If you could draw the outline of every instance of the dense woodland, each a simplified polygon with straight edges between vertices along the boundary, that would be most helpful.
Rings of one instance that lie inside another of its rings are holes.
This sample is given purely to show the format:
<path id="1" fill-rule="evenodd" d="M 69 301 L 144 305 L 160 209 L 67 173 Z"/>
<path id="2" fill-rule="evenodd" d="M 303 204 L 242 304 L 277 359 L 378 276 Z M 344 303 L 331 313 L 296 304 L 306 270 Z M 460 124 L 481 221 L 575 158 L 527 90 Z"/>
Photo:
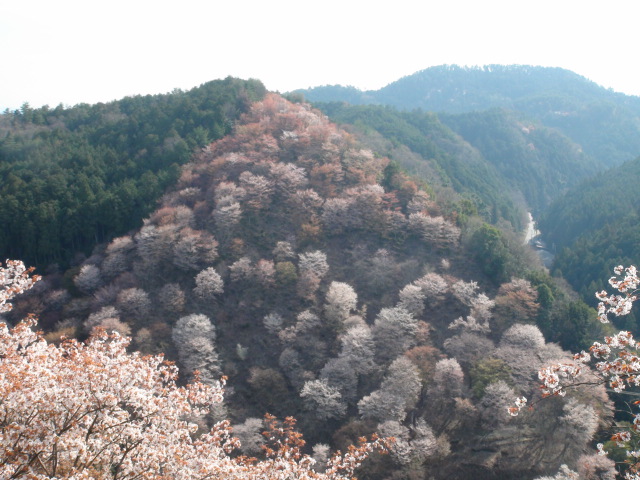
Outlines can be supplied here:
<path id="1" fill-rule="evenodd" d="M 67 264 L 77 252 L 90 252 L 94 245 L 139 226 L 142 219 L 152 211 L 163 192 L 178 179 L 181 166 L 189 160 L 192 151 L 228 134 L 239 115 L 264 94 L 264 87 L 259 82 L 228 79 L 206 84 L 187 92 L 177 91 L 164 95 L 130 97 L 109 104 L 32 108 L 27 104 L 15 112 L 6 112 L 0 116 L 0 212 L 0 251 L 3 258 L 19 258 L 31 265 Z"/>
<path id="2" fill-rule="evenodd" d="M 352 124 L 365 133 L 374 131 L 394 144 L 404 146 L 422 158 L 418 160 L 405 160 L 402 155 L 388 154 L 406 170 L 419 178 L 424 178 L 432 185 L 442 184 L 450 186 L 470 200 L 478 212 L 491 224 L 503 220 L 508 222 L 518 231 L 524 227 L 521 209 L 525 207 L 537 214 L 545 210 L 549 203 L 570 187 L 598 171 L 598 162 L 583 153 L 578 145 L 562 134 L 518 113 L 501 109 L 455 115 L 430 113 L 417 110 L 406 112 L 387 107 L 373 106 L 351 106 L 340 102 L 314 104 L 340 124 Z M 432 176 L 423 172 L 428 164 L 437 174 Z"/>
<path id="3" fill-rule="evenodd" d="M 224 400 L 204 423 L 229 418 L 242 446 L 236 453 L 260 457 L 265 413 L 295 417 L 308 443 L 305 449 L 323 467 L 329 454 L 375 432 L 397 439 L 388 456 L 374 456 L 357 474 L 367 479 L 532 479 L 572 469 L 585 478 L 613 479 L 613 461 L 596 454 L 594 442 L 608 440 L 614 407 L 604 388 L 582 387 L 538 403 L 535 409 L 510 418 L 506 409 L 519 396 L 540 400 L 538 368 L 567 359 L 612 329 L 597 322 L 595 310 L 579 299 L 568 283 L 589 298 L 616 265 L 635 262 L 635 182 L 638 160 L 588 180 L 634 148 L 630 138 L 617 145 L 610 163 L 598 154 L 612 145 L 589 146 L 562 125 L 551 125 L 540 102 L 552 84 L 565 97 L 567 84 L 572 87 L 575 127 L 590 113 L 600 88 L 564 71 L 493 67 L 483 70 L 447 68 L 415 75 L 418 86 L 430 75 L 449 75 L 453 92 L 460 92 L 452 78 L 465 73 L 478 98 L 457 111 L 434 113 L 376 105 L 349 105 L 334 97 L 313 107 L 294 93 L 287 98 L 267 92 L 259 81 L 214 81 L 187 92 L 128 98 L 108 104 L 18 110 L 0 115 L 0 251 L 4 257 L 24 259 L 46 275 L 4 317 L 13 324 L 33 312 L 48 341 L 58 344 L 64 336 L 85 339 L 98 327 L 132 337 L 131 350 L 167 356 L 181 368 L 181 384 L 197 377 L 212 386 L 223 374 L 229 379 Z M 550 274 L 522 239 L 527 210 L 541 216 L 541 230 L 560 252 Z M 637 107 L 634 99 L 606 92 L 607 102 L 617 102 L 615 122 Z M 352 103 L 382 103 L 375 93 L 350 91 Z M 481 89 L 481 79 L 492 71 L 499 75 L 492 88 Z M 627 328 L 636 329 L 633 315 L 620 320 Z M 406 78 L 400 91 L 412 98 Z M 517 87 L 507 82 L 508 73 L 515 75 Z M 538 104 L 538 111 L 514 108 Z"/>
<path id="4" fill-rule="evenodd" d="M 541 220 L 540 224 L 550 245 L 558 253 L 553 268 L 556 275 L 565 277 L 583 296 L 593 306 L 596 302 L 592 292 L 601 290 L 607 286 L 608 273 L 616 265 L 633 263 L 640 255 L 638 208 L 640 201 L 637 185 L 640 180 L 640 157 L 606 172 L 602 175 L 578 186 L 552 204 Z M 632 312 L 624 321 L 622 326 L 635 332 L 639 331 L 635 316 Z"/>

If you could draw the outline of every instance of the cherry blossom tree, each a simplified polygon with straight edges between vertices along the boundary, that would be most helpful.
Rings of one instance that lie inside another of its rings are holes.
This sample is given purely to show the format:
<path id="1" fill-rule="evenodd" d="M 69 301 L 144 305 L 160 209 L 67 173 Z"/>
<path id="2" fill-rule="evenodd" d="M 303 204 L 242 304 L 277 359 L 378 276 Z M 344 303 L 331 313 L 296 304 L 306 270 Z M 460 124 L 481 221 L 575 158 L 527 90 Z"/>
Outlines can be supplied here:
<path id="1" fill-rule="evenodd" d="M 507 423 L 510 417 L 507 409 L 513 402 L 515 396 L 515 392 L 507 383 L 501 380 L 488 384 L 485 390 L 480 403 L 480 409 L 482 424 L 484 428 L 492 429 Z"/>
<path id="2" fill-rule="evenodd" d="M 364 397 L 358 403 L 358 409 L 363 418 L 369 418 L 381 421 L 393 420 L 402 421 L 410 409 L 414 407 L 421 389 L 421 384 L 417 367 L 407 358 L 401 355 L 389 367 L 379 389 Z"/>
<path id="3" fill-rule="evenodd" d="M 476 298 L 479 288 L 477 282 L 473 281 L 469 282 L 462 280 L 457 280 L 451 287 L 451 292 L 456 299 L 466 306 L 471 307 L 473 303 L 474 298 Z"/>
<path id="4" fill-rule="evenodd" d="M 304 401 L 305 407 L 312 412 L 314 416 L 320 420 L 325 420 L 333 418 L 339 418 L 345 415 L 346 411 L 347 405 L 338 389 L 329 385 L 326 379 L 307 381 L 301 390 L 300 395 Z"/>
<path id="5" fill-rule="evenodd" d="M 253 263 L 249 257 L 244 256 L 239 259 L 235 262 L 229 267 L 230 277 L 233 282 L 246 281 L 251 280 L 254 276 L 254 268 Z"/>
<path id="6" fill-rule="evenodd" d="M 432 304 L 436 303 L 444 299 L 446 293 L 449 287 L 445 279 L 436 273 L 428 273 L 414 282 L 416 286 L 420 287 L 425 295 L 426 300 Z"/>
<path id="7" fill-rule="evenodd" d="M 460 229 L 440 216 L 432 217 L 420 212 L 409 214 L 409 229 L 423 238 L 428 244 L 432 244 L 437 247 L 442 247 L 454 245 L 459 240 L 460 234 Z"/>
<path id="8" fill-rule="evenodd" d="M 415 345 L 418 328 L 418 323 L 411 313 L 401 307 L 395 307 L 393 308 L 383 308 L 378 314 L 375 320 L 373 328 L 373 334 L 376 347 L 376 358 L 381 362 L 389 362 Z"/>
<path id="9" fill-rule="evenodd" d="M 200 298 L 207 300 L 212 300 L 224 292 L 224 281 L 213 267 L 209 267 L 197 274 L 195 278 L 196 286 L 194 289 L 194 293 Z"/>
<path id="10" fill-rule="evenodd" d="M 286 204 L 288 208 L 288 213 L 292 221 L 299 224 L 308 219 L 313 221 L 317 220 L 322 206 L 324 202 L 323 198 L 313 189 L 305 189 L 294 192 L 287 200 Z"/>
<path id="11" fill-rule="evenodd" d="M 245 455 L 256 456 L 262 452 L 262 446 L 265 440 L 262 434 L 264 427 L 263 419 L 259 418 L 249 417 L 241 424 L 233 426 L 233 434 L 240 442 L 240 449 Z"/>
<path id="12" fill-rule="evenodd" d="M 103 284 L 103 281 L 100 268 L 98 266 L 91 264 L 87 264 L 82 266 L 79 272 L 74 279 L 74 283 L 79 290 L 86 294 L 90 294 Z"/>
<path id="13" fill-rule="evenodd" d="M 103 262 L 101 266 L 102 273 L 104 277 L 108 279 L 112 279 L 119 275 L 127 270 L 130 260 L 126 254 L 121 252 L 116 252 L 108 255 Z"/>
<path id="14" fill-rule="evenodd" d="M 321 379 L 326 381 L 329 386 L 338 390 L 342 398 L 347 402 L 351 403 L 357 401 L 357 396 L 358 378 L 357 374 L 354 370 L 348 357 L 341 356 L 329 360 L 322 369 L 320 373 Z"/>
<path id="15" fill-rule="evenodd" d="M 275 191 L 280 195 L 286 197 L 292 195 L 295 191 L 306 187 L 308 181 L 307 180 L 305 169 L 297 166 L 291 163 L 276 162 L 269 165 L 270 174 L 271 176 Z"/>
<path id="16" fill-rule="evenodd" d="M 274 185 L 272 181 L 261 175 L 255 175 L 249 171 L 245 171 L 239 176 L 240 186 L 246 191 L 244 202 L 250 209 L 259 210 L 267 207 L 274 189 Z"/>
<path id="17" fill-rule="evenodd" d="M 157 226 L 172 225 L 179 227 L 177 228 L 191 227 L 194 223 L 194 215 L 192 210 L 188 207 L 184 205 L 178 205 L 176 206 L 165 206 L 155 211 L 149 218 L 149 223 Z"/>
<path id="18" fill-rule="evenodd" d="M 545 475 L 545 476 L 538 477 L 534 480 L 579 480 L 580 478 L 577 472 L 571 470 L 566 464 L 562 464 L 558 472 L 553 476 L 549 476 Z"/>
<path id="19" fill-rule="evenodd" d="M 42 278 L 36 275 L 31 275 L 33 268 L 27 269 L 22 262 L 13 260 L 7 260 L 4 268 L 0 263 L 0 312 L 6 312 L 12 310 L 12 305 L 9 301 L 16 295 L 22 293 L 26 290 L 32 288 L 35 283 Z"/>
<path id="20" fill-rule="evenodd" d="M 84 323 L 85 330 L 90 333 L 95 327 L 103 326 L 103 323 L 108 319 L 115 319 L 119 321 L 120 315 L 117 309 L 113 306 L 105 306 L 96 312 L 92 313 L 87 319 Z"/>
<path id="21" fill-rule="evenodd" d="M 137 252 L 143 262 L 145 270 L 147 271 L 156 269 L 163 260 L 170 258 L 171 247 L 175 237 L 177 226 L 173 224 L 158 226 L 148 223 L 146 223 L 135 236 Z"/>
<path id="22" fill-rule="evenodd" d="M 317 250 L 300 254 L 299 257 L 298 267 L 301 275 L 312 275 L 321 279 L 326 275 L 329 270 L 329 266 L 327 262 L 327 256 L 321 250 Z"/>
<path id="23" fill-rule="evenodd" d="M 435 367 L 434 380 L 435 389 L 441 394 L 445 391 L 444 396 L 450 398 L 458 396 L 462 393 L 464 378 L 464 374 L 459 364 L 456 359 L 444 359 L 437 362 Z"/>
<path id="24" fill-rule="evenodd" d="M 244 189 L 240 187 L 233 182 L 222 181 L 216 185 L 213 194 L 214 203 L 219 206 L 222 205 L 228 205 L 232 203 L 242 201 L 246 193 Z"/>
<path id="25" fill-rule="evenodd" d="M 339 329 L 342 324 L 357 305 L 357 295 L 353 288 L 347 283 L 334 281 L 330 285 L 326 295 L 326 301 L 324 309 L 327 320 L 332 327 Z"/>
<path id="26" fill-rule="evenodd" d="M 216 233 L 222 240 L 226 241 L 230 239 L 233 235 L 242 218 L 242 209 L 240 203 L 236 202 L 231 202 L 227 203 L 221 203 L 216 206 L 211 215 L 216 228 Z"/>
<path id="27" fill-rule="evenodd" d="M 408 284 L 399 292 L 399 301 L 398 306 L 403 308 L 415 316 L 418 317 L 424 312 L 424 301 L 426 296 L 421 288 L 414 284 Z"/>
<path id="28" fill-rule="evenodd" d="M 215 328 L 207 316 L 200 314 L 192 314 L 179 319 L 173 328 L 172 337 L 178 350 L 180 360 L 186 371 L 192 375 L 196 370 L 204 383 L 214 383 L 221 375 L 218 356 L 215 347 Z"/>
<path id="29" fill-rule="evenodd" d="M 295 258 L 295 251 L 291 243 L 287 241 L 278 241 L 272 251 L 273 256 L 276 261 L 280 262 L 288 260 Z"/>
<path id="30" fill-rule="evenodd" d="M 615 480 L 616 477 L 615 462 L 605 456 L 594 454 L 589 455 L 584 455 L 579 458 L 577 464 L 577 471 L 580 479 L 589 480 Z"/>
<path id="31" fill-rule="evenodd" d="M 276 272 L 275 267 L 273 261 L 265 259 L 259 259 L 255 266 L 254 272 L 256 280 L 265 288 L 271 287 L 275 282 L 275 276 Z"/>
<path id="32" fill-rule="evenodd" d="M 117 237 L 112 240 L 106 248 L 106 252 L 108 255 L 118 253 L 127 253 L 131 251 L 135 248 L 135 243 L 130 236 L 124 236 L 120 237 Z"/>
<path id="33" fill-rule="evenodd" d="M 280 314 L 276 313 L 271 313 L 266 315 L 263 319 L 263 323 L 265 327 L 269 332 L 271 334 L 277 335 L 282 329 L 284 320 Z"/>
<path id="34" fill-rule="evenodd" d="M 351 370 L 356 374 L 370 374 L 375 368 L 374 350 L 375 346 L 370 328 L 366 323 L 362 322 L 363 323 L 352 326 L 340 337 L 341 347 L 340 358 L 344 358 L 349 365 Z"/>
<path id="35" fill-rule="evenodd" d="M 214 262 L 217 257 L 217 248 L 218 244 L 211 234 L 207 232 L 194 230 L 188 227 L 182 229 L 179 233 L 173 245 L 171 259 L 173 264 L 177 267 L 185 271 L 196 270 Z"/>
<path id="36" fill-rule="evenodd" d="M 135 287 L 122 290 L 117 297 L 117 308 L 126 316 L 133 320 L 142 320 L 148 316 L 151 308 L 151 302 L 148 295 L 144 290 Z"/>
<path id="37" fill-rule="evenodd" d="M 410 427 L 406 426 L 395 420 L 389 420 L 379 425 L 379 430 L 383 436 L 393 437 L 395 441 L 390 453 L 397 462 L 404 467 L 414 464 L 420 465 L 425 459 L 436 454 L 438 447 L 436 438 L 432 430 L 427 424 L 424 419 L 420 418 Z"/>

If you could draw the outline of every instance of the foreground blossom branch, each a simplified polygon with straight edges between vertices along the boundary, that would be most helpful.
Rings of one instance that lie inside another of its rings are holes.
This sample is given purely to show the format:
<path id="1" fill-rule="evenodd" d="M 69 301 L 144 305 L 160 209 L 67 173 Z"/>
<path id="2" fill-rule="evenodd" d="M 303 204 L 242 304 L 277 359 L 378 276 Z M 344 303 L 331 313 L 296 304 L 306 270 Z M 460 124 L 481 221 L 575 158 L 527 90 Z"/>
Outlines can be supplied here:
<path id="1" fill-rule="evenodd" d="M 574 356 L 574 363 L 552 365 L 541 369 L 538 374 L 542 383 L 541 388 L 543 398 L 554 395 L 565 396 L 567 386 L 576 386 L 576 380 L 581 374 L 585 365 L 595 360 L 593 366 L 601 382 L 607 384 L 614 391 L 618 393 L 629 387 L 640 387 L 640 342 L 636 341 L 629 331 L 620 331 L 615 335 L 605 338 L 603 343 L 596 342 L 589 348 L 589 352 L 582 351 Z M 635 266 L 626 267 L 618 266 L 614 269 L 615 276 L 609 278 L 609 284 L 618 292 L 610 295 L 604 290 L 595 294 L 599 301 L 598 310 L 598 317 L 601 322 L 609 323 L 608 315 L 620 316 L 626 315 L 631 311 L 633 304 L 638 298 L 638 289 L 640 283 Z M 617 446 L 627 451 L 629 469 L 625 473 L 626 480 L 640 480 L 640 452 L 632 445 L 633 434 L 640 429 L 640 412 L 634 416 L 633 423 L 629 430 L 625 430 L 615 433 L 611 438 Z M 527 405 L 527 400 L 523 397 L 516 400 L 515 406 L 509 408 L 509 413 L 514 416 L 518 415 L 519 411 Z M 602 444 L 598 444 L 598 452 L 602 455 L 607 455 Z"/>
<path id="2" fill-rule="evenodd" d="M 170 480 L 215 479 L 298 479 L 343 480 L 352 478 L 355 470 L 372 450 L 386 451 L 390 441 L 375 438 L 331 459 L 325 473 L 318 473 L 313 468 L 314 460 L 301 452 L 303 441 L 289 418 L 281 428 L 271 416 L 268 420 L 266 457 L 261 460 L 232 455 L 240 443 L 232 437 L 229 421 L 218 422 L 206 433 L 200 427 L 212 407 L 223 400 L 224 379 L 207 385 L 198 382 L 182 387 L 177 385 L 178 369 L 160 356 L 146 356 L 127 352 L 129 339 L 99 330 L 86 343 L 67 339 L 59 345 L 48 344 L 34 329 L 37 320 L 29 318 L 12 328 L 0 323 L 0 479 L 111 479 Z M 35 281 L 19 263 L 9 263 L 2 272 L 5 289 L 3 304 L 8 309 L 8 301 Z"/>

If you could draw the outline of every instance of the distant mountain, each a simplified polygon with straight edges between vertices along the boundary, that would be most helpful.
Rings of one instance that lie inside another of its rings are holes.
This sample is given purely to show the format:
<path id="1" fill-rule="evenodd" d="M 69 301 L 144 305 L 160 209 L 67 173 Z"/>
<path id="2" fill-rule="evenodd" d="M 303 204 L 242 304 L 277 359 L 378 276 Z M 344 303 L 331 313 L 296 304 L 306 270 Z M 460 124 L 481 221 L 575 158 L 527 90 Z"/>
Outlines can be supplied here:
<path id="1" fill-rule="evenodd" d="M 640 154 L 640 97 L 629 96 L 603 88 L 581 76 L 564 69 L 515 65 L 510 66 L 492 65 L 472 68 L 453 66 L 433 67 L 402 78 L 379 90 L 362 92 L 352 87 L 327 86 L 295 91 L 303 94 L 307 100 L 314 102 L 338 101 L 353 104 L 369 104 L 390 105 L 405 110 L 419 109 L 436 112 L 457 113 L 474 112 L 497 108 L 519 111 L 549 127 L 556 128 L 582 147 L 583 151 L 606 165 L 618 165 Z"/>

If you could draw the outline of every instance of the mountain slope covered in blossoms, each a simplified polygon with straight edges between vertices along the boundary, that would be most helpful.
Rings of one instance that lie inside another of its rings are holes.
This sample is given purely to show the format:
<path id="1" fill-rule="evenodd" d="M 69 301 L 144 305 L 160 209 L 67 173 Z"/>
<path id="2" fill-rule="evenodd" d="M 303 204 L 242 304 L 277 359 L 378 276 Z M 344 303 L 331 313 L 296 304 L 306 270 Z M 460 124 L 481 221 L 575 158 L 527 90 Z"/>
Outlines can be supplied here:
<path id="1" fill-rule="evenodd" d="M 360 436 L 376 432 L 397 438 L 391 454 L 366 465 L 362 473 L 366 478 L 532 479 L 567 464 L 572 468 L 597 463 L 591 442 L 612 414 L 604 389 L 579 387 L 566 396 L 547 399 L 533 411 L 509 418 L 506 408 L 518 396 L 539 398 L 537 368 L 570 357 L 555 341 L 570 349 L 587 342 L 594 331 L 592 313 L 572 301 L 539 267 L 520 242 L 474 215 L 464 196 L 414 181 L 387 158 L 367 149 L 309 105 L 290 102 L 271 93 L 244 113 L 229 135 L 201 149 L 181 171 L 180 179 L 140 227 L 95 248 L 92 254 L 65 273 L 50 274 L 16 304 L 8 319 L 15 320 L 29 312 L 38 314 L 49 341 L 58 341 L 62 335 L 85 337 L 96 326 L 133 336 L 133 348 L 145 353 L 165 353 L 177 362 L 185 380 L 197 375 L 207 383 L 225 375 L 229 378 L 225 404 L 210 420 L 229 417 L 247 455 L 259 455 L 264 413 L 296 417 L 320 469 L 329 449 L 343 449 Z"/>

